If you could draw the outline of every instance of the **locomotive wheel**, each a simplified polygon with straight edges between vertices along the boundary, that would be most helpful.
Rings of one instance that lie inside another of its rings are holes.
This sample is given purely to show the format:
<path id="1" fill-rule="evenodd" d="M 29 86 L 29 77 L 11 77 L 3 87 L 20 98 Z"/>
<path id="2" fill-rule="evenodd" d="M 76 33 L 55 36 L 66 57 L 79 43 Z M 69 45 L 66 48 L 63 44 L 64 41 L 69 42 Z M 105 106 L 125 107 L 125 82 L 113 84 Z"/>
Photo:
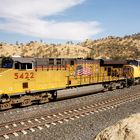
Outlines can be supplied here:
<path id="1" fill-rule="evenodd" d="M 39 104 L 41 104 L 49 102 L 48 98 L 44 98 L 46 97 L 42 98 L 43 99 L 39 100 Z"/>
<path id="2" fill-rule="evenodd" d="M 110 85 L 106 84 L 103 84 L 104 89 L 103 90 L 104 92 L 108 91 L 108 86 Z"/>
<path id="3" fill-rule="evenodd" d="M 42 100 L 41 98 L 38 103 L 41 104 L 49 102 L 49 100 L 47 96 L 43 97 L 42 96 Z"/>
<path id="4" fill-rule="evenodd" d="M 11 103 L 9 102 L 5 102 L 7 103 L 0 104 L 0 110 L 4 110 L 12 108 Z"/>
<path id="5" fill-rule="evenodd" d="M 0 97 L 0 110 L 4 110 L 12 108 L 11 104 L 11 100 L 9 96 L 6 94 L 1 94 Z"/>
<path id="6" fill-rule="evenodd" d="M 32 103 L 30 99 L 24 99 L 20 106 L 22 107 L 31 105 Z"/>
<path id="7" fill-rule="evenodd" d="M 120 83 L 119 89 L 123 89 L 124 88 L 124 84 L 122 83 Z"/>
<path id="8" fill-rule="evenodd" d="M 116 90 L 117 86 L 116 88 L 116 83 L 112 83 L 112 90 Z"/>
<path id="9" fill-rule="evenodd" d="M 116 89 L 116 83 L 110 83 L 108 87 L 108 90 L 111 91 Z"/>
<path id="10" fill-rule="evenodd" d="M 113 90 L 112 85 L 113 84 L 109 84 L 108 89 L 108 91 L 112 91 Z"/>
<path id="11" fill-rule="evenodd" d="M 51 93 L 51 96 L 50 101 L 55 101 L 57 98 L 57 91 L 55 91 Z"/>

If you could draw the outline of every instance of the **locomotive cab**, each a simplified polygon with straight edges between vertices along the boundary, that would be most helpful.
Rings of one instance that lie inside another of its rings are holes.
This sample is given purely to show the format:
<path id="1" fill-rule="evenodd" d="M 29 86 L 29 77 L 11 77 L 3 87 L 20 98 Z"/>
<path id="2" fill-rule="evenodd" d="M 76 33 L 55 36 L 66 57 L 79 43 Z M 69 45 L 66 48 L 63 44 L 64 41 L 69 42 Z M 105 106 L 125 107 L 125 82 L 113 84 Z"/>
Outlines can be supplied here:
<path id="1" fill-rule="evenodd" d="M 134 67 L 130 65 L 125 65 L 123 69 L 123 75 L 128 78 L 134 78 Z"/>
<path id="2" fill-rule="evenodd" d="M 30 70 L 28 69 L 32 70 L 33 68 L 33 63 L 25 63 L 15 62 L 14 64 L 14 68 L 18 70 Z"/>
<path id="3" fill-rule="evenodd" d="M 138 60 L 127 60 L 127 65 L 124 66 L 124 72 L 125 78 L 126 76 L 129 80 L 130 81 L 134 84 L 136 84 L 140 83 L 140 61 Z"/>
<path id="4" fill-rule="evenodd" d="M 16 57 L 11 58 L 13 59 L 14 63 L 13 64 L 13 68 L 17 70 L 32 70 L 34 66 L 34 59 L 32 58 L 26 58 Z"/>
<path id="5" fill-rule="evenodd" d="M 136 60 L 128 60 L 127 62 L 128 66 L 127 67 L 129 66 L 131 73 L 133 77 L 133 78 L 137 78 L 140 77 L 140 70 L 139 72 L 140 68 L 140 61 Z"/>
<path id="6" fill-rule="evenodd" d="M 35 80 L 34 61 L 34 59 L 33 58 L 29 58 L 13 57 L 3 57 L 5 58 L 0 58 L 0 63 L 1 61 L 0 68 L 0 94 L 7 94 L 9 95 L 15 93 L 19 93 L 27 91 L 33 88 L 35 84 L 34 80 Z"/>
<path id="7" fill-rule="evenodd" d="M 33 59 L 29 58 L 25 58 L 15 57 L 11 58 L 13 57 L 3 57 L 5 58 L 0 58 L 0 69 L 1 67 L 0 72 L 2 72 L 8 69 L 25 70 L 32 70 L 34 65 L 33 63 Z"/>

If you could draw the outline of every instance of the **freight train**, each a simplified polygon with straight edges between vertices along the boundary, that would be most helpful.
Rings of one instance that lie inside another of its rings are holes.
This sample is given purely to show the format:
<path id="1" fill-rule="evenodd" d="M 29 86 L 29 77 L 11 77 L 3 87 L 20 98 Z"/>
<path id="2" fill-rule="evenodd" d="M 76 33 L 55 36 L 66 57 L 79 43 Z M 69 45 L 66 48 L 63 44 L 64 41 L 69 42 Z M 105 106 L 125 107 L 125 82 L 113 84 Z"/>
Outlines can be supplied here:
<path id="1" fill-rule="evenodd" d="M 34 103 L 45 103 L 51 100 L 55 100 L 57 97 L 57 91 L 60 90 L 70 88 L 90 85 L 101 84 L 103 85 L 105 90 L 112 90 L 118 88 L 123 88 L 135 83 L 140 83 L 140 61 L 135 60 L 131 60 L 127 61 L 123 60 L 115 61 L 117 60 L 107 60 L 99 59 L 101 60 L 85 59 L 74 59 L 68 58 L 70 59 L 62 58 L 39 58 L 17 57 L 1 57 L 0 60 L 0 110 L 5 110 L 17 105 L 22 106 L 26 106 L 30 105 Z"/>

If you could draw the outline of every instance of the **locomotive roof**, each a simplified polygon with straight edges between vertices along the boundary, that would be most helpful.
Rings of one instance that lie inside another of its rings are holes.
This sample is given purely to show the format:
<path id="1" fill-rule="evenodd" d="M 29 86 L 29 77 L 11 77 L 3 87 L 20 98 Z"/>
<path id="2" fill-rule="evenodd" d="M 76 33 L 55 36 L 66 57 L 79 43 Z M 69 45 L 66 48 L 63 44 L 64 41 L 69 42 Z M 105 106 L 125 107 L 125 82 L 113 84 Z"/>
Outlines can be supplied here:
<path id="1" fill-rule="evenodd" d="M 35 59 L 34 58 L 22 57 L 12 57 L 12 60 L 16 62 L 25 63 L 31 63 L 35 61 Z"/>
<path id="2" fill-rule="evenodd" d="M 44 60 L 52 59 L 56 59 L 71 60 L 76 60 L 81 61 L 85 60 L 91 62 L 92 61 L 93 62 L 100 63 L 100 61 L 102 65 L 122 65 L 127 64 L 127 61 L 123 60 L 113 60 L 107 59 L 109 60 L 105 59 L 107 60 L 103 59 L 84 59 L 70 58 L 39 58 L 25 57 L 12 57 L 12 60 L 17 62 L 24 63 L 30 63 L 34 62 L 39 59 L 43 61 Z M 140 61 L 140 60 L 136 60 L 139 61 Z"/>
<path id="3" fill-rule="evenodd" d="M 108 59 L 110 60 L 102 60 L 102 64 L 105 65 L 122 65 L 127 64 L 127 61 L 123 60 L 112 60 Z"/>
<path id="4" fill-rule="evenodd" d="M 15 61 L 22 62 L 22 63 L 26 62 L 30 62 L 31 61 L 32 62 L 38 60 L 38 59 L 43 60 L 54 59 L 58 59 L 69 60 L 73 60 L 84 61 L 82 60 L 86 61 L 84 60 L 89 61 L 96 61 L 100 62 L 100 60 L 98 59 L 89 59 L 75 58 L 50 58 L 52 57 L 48 58 L 40 58 L 26 57 L 12 57 L 12 60 Z"/>

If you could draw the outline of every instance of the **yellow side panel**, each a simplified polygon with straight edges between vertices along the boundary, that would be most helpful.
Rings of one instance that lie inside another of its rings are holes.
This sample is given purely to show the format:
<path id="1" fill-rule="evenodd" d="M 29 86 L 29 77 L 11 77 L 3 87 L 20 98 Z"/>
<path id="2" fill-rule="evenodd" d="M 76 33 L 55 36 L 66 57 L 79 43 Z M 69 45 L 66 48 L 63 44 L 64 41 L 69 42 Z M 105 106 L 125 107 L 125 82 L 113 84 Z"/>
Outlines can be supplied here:
<path id="1" fill-rule="evenodd" d="M 36 79 L 35 81 L 36 74 L 34 70 L 27 70 L 29 71 L 20 70 L 22 71 L 10 69 L 0 73 L 0 93 L 4 93 L 11 94 L 19 92 L 25 92 L 27 90 L 31 90 L 35 88 L 35 83 Z M 23 88 L 24 83 L 25 85 L 26 83 L 27 87 Z"/>
<path id="2" fill-rule="evenodd" d="M 66 71 L 64 70 L 51 70 L 47 71 L 38 71 L 36 77 L 36 87 L 38 90 L 43 89 L 51 89 L 62 88 L 66 87 L 67 82 Z"/>
<path id="3" fill-rule="evenodd" d="M 67 84 L 66 70 L 48 70 L 50 71 L 44 70 L 45 71 L 39 70 L 38 71 L 32 70 L 18 70 L 10 69 L 0 73 L 0 94 L 9 94 L 25 92 L 29 90 L 31 91 L 42 90 L 56 89 L 61 88 L 65 88 Z"/>
<path id="4" fill-rule="evenodd" d="M 140 67 L 138 66 L 139 67 L 134 66 L 133 69 L 134 67 L 134 78 L 140 77 Z"/>
<path id="5" fill-rule="evenodd" d="M 7 70 L 5 71 L 0 73 L 0 95 L 2 93 L 6 93 L 13 92 L 14 91 L 13 82 L 13 77 L 11 76 L 13 73 L 13 71 L 11 70 Z"/>

